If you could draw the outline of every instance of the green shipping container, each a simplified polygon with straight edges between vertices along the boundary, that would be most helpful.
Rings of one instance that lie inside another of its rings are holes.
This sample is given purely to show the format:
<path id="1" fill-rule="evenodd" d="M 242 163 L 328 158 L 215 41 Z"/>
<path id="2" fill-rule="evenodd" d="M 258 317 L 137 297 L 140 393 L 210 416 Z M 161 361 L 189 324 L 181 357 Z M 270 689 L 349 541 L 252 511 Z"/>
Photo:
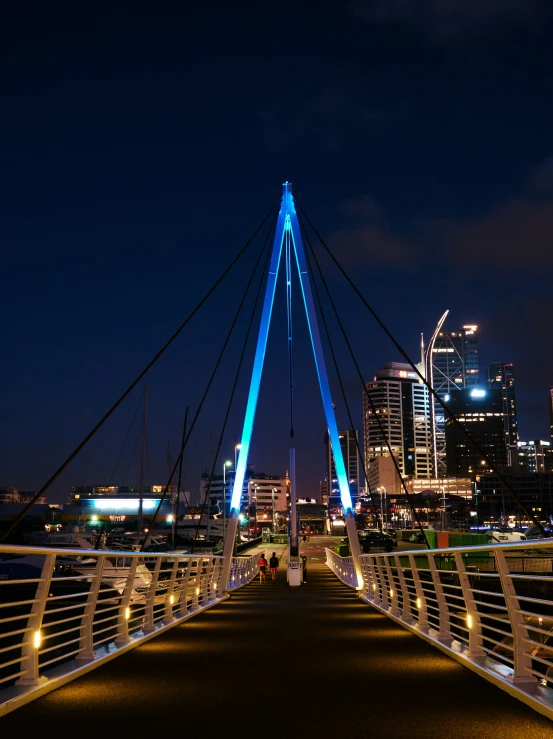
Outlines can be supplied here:
<path id="1" fill-rule="evenodd" d="M 435 531 L 431 531 L 425 530 L 425 535 L 428 542 L 430 548 L 435 549 L 437 546 L 437 532 Z"/>

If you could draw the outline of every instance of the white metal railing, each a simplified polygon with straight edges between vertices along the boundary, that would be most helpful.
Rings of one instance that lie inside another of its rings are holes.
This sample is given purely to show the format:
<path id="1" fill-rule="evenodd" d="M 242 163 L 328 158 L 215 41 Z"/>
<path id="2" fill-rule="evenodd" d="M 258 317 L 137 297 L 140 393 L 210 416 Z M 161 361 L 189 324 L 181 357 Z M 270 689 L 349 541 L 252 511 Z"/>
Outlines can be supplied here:
<path id="1" fill-rule="evenodd" d="M 49 677 L 73 673 L 78 676 L 80 667 L 101 662 L 105 658 L 151 637 L 154 633 L 180 622 L 225 598 L 227 592 L 248 583 L 256 573 L 256 555 L 233 557 L 227 587 L 222 583 L 223 557 L 203 554 L 193 555 L 42 548 L 0 545 L 0 715 L 14 709 L 29 692 L 41 688 Z"/>
<path id="2" fill-rule="evenodd" d="M 353 561 L 353 557 L 341 557 L 331 550 L 327 548 L 326 551 L 326 563 L 335 574 L 345 583 L 353 587 L 357 587 L 357 580 Z"/>
<path id="3" fill-rule="evenodd" d="M 361 556 L 363 584 L 359 596 L 382 612 L 447 652 L 545 715 L 553 719 L 553 539 L 505 544 L 368 554 Z M 352 587 L 357 587 L 352 557 L 339 557 L 327 548 L 327 565 L 343 582 Z"/>

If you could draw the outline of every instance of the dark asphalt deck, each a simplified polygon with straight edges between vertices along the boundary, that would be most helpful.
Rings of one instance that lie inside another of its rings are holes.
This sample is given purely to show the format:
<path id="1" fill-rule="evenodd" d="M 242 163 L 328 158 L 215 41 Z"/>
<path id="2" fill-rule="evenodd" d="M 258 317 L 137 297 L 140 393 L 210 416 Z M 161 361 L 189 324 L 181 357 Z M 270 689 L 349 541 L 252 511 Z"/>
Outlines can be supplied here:
<path id="1" fill-rule="evenodd" d="M 74 739 L 84 737 L 133 739 L 159 737 L 226 737 L 246 739 L 322 738 L 353 739 L 376 738 L 477 739 L 552 739 L 552 723 L 367 606 L 322 564 L 311 568 L 307 587 L 288 588 L 282 571 L 277 585 L 252 583 L 236 592 L 232 598 L 78 680 L 0 719 L 1 737 L 40 736 Z"/>

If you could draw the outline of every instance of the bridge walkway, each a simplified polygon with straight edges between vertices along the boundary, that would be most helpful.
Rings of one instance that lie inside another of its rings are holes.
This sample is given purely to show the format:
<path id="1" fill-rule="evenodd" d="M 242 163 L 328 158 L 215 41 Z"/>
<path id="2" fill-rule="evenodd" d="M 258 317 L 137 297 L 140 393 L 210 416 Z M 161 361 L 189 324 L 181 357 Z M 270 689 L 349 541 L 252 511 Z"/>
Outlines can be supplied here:
<path id="1" fill-rule="evenodd" d="M 549 721 L 364 604 L 327 569 L 315 548 L 308 572 L 308 585 L 290 589 L 281 570 L 277 584 L 255 582 L 235 592 L 229 600 L 61 688 L 0 719 L 0 733 L 5 737 L 54 735 L 59 739 L 119 737 L 227 737 L 239 739 L 332 738 L 341 739 L 389 738 L 462 739 L 518 739 L 522 736 L 550 739 L 553 732 Z"/>

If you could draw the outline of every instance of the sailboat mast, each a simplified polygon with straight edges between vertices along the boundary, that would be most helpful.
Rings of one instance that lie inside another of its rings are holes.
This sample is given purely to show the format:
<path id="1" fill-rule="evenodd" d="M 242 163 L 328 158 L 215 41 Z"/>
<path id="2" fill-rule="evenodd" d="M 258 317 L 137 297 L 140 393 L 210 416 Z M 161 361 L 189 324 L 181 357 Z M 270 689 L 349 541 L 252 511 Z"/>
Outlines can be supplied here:
<path id="1" fill-rule="evenodd" d="M 147 425 L 148 395 L 148 386 L 146 383 L 144 395 L 141 447 L 140 474 L 140 493 L 138 515 L 138 532 L 143 534 L 143 511 L 144 489 L 145 471 L 146 449 L 147 439 L 146 435 Z"/>
<path id="2" fill-rule="evenodd" d="M 173 549 L 176 546 L 175 537 L 178 532 L 178 524 L 179 508 L 180 496 L 183 483 L 183 478 L 182 476 L 183 468 L 184 448 L 186 436 L 188 413 L 188 407 L 187 405 L 184 418 L 180 454 L 179 469 L 178 476 L 177 489 L 176 510 L 173 523 Z"/>

